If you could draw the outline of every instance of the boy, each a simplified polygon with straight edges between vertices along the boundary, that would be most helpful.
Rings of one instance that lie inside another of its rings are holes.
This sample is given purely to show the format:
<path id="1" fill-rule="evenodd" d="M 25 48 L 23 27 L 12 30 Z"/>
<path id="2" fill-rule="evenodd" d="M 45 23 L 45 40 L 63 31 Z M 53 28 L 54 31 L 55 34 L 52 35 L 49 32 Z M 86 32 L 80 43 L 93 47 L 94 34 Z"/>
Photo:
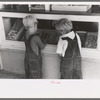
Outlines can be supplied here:
<path id="1" fill-rule="evenodd" d="M 61 33 L 61 37 L 60 35 L 59 40 L 57 46 L 57 52 L 60 56 L 61 60 L 60 64 L 61 78 L 62 79 L 81 79 L 82 77 L 81 62 L 81 43 L 80 38 L 77 33 L 76 33 L 72 30 L 73 28 L 72 22 L 66 18 L 63 18 L 59 20 L 55 23 L 55 27 L 57 31 Z"/>
<path id="2" fill-rule="evenodd" d="M 23 24 L 25 27 L 27 31 L 26 30 L 25 39 L 25 44 L 26 48 L 25 57 L 25 72 L 26 78 L 29 78 L 38 79 L 42 78 L 42 66 L 41 68 L 42 64 L 41 51 L 42 48 L 43 50 L 45 46 L 42 42 L 38 35 L 37 33 L 36 35 L 37 27 L 37 19 L 30 15 L 29 15 L 24 18 L 23 19 Z"/>

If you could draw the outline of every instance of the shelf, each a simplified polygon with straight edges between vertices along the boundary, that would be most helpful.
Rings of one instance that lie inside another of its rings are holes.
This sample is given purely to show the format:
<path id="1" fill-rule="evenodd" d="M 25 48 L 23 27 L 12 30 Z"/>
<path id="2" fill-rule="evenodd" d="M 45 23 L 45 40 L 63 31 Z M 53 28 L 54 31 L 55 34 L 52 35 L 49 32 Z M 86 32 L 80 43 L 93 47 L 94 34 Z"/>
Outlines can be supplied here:
<path id="1" fill-rule="evenodd" d="M 88 12 L 82 12 L 68 11 L 52 11 L 38 10 L 28 11 L 24 11 L 10 10 L 0 10 L 0 12 L 7 12 L 20 13 L 31 13 L 35 14 L 33 13 L 37 14 L 35 13 L 40 14 L 60 14 L 67 15 L 65 14 L 78 15 L 100 15 L 100 13 L 98 13 L 92 12 L 94 13 Z"/>

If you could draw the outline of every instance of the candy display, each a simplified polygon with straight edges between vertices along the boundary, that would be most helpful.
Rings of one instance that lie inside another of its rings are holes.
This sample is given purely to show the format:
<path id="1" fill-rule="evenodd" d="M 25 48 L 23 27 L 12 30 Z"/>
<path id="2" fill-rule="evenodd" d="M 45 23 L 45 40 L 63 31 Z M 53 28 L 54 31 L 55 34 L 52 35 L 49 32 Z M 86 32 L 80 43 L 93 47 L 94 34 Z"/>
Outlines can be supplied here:
<path id="1" fill-rule="evenodd" d="M 19 40 L 20 36 L 24 30 L 24 25 L 23 27 L 22 20 L 20 19 L 16 19 L 16 20 L 11 29 L 6 38 L 8 40 L 13 40 L 14 41 Z"/>
<path id="2" fill-rule="evenodd" d="M 8 35 L 7 38 L 7 40 L 15 40 L 15 36 L 17 35 L 17 31 L 13 30 L 11 30 Z"/>
<path id="3" fill-rule="evenodd" d="M 25 29 L 22 23 L 22 19 L 16 19 L 16 20 L 13 24 L 10 31 L 7 36 L 6 39 L 8 40 L 19 41 L 23 41 L 23 37 L 26 30 Z M 82 47 L 87 48 L 96 48 L 97 46 L 97 34 L 98 36 L 97 32 L 93 32 L 83 31 L 76 31 L 80 37 L 82 45 Z M 59 39 L 60 34 L 54 29 L 38 29 L 38 31 L 37 31 L 39 35 L 39 36 L 43 42 L 45 42 L 47 44 L 57 45 L 57 43 Z"/>
<path id="4" fill-rule="evenodd" d="M 96 48 L 97 46 L 97 34 L 98 36 L 97 32 L 88 32 L 87 35 L 85 46 L 85 48 Z"/>

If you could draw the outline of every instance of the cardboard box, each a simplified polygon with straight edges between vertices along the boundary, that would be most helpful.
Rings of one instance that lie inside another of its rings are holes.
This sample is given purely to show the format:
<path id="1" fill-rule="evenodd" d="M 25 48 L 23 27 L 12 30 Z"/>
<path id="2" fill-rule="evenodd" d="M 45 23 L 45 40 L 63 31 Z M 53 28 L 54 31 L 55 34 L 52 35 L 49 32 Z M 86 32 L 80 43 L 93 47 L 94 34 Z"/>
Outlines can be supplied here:
<path id="1" fill-rule="evenodd" d="M 91 6 L 89 5 L 52 5 L 51 9 L 52 7 L 52 10 L 59 11 L 75 11 L 86 12 L 91 9 Z"/>

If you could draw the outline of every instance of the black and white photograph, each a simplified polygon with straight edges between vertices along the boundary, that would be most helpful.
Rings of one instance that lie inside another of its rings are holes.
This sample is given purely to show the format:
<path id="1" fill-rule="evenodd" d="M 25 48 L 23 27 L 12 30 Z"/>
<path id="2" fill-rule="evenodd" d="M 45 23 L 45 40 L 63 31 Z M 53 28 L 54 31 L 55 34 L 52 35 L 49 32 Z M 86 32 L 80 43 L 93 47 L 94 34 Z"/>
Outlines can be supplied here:
<path id="1" fill-rule="evenodd" d="M 100 30 L 100 5 L 88 5 L 82 4 L 84 5 L 72 4 L 35 4 L 37 3 L 27 4 L 8 4 L 4 3 L 6 4 L 0 4 L 0 34 L 0 78 L 7 79 L 100 79 L 100 66 L 99 68 L 100 60 L 100 34 L 99 36 Z"/>
<path id="2" fill-rule="evenodd" d="M 73 83 L 69 83 L 69 81 L 76 82 L 76 80 L 84 83 L 83 81 L 89 80 L 93 80 L 94 83 L 100 79 L 100 3 L 87 3 L 67 2 L 31 2 L 0 2 L 0 81 L 2 86 L 3 80 L 9 84 L 9 85 L 5 87 L 9 87 L 7 91 L 10 90 L 10 82 L 14 81 L 14 82 L 18 80 L 18 86 L 21 80 L 21 86 L 24 82 L 25 86 L 28 83 L 32 82 L 38 87 L 42 89 L 45 87 L 39 84 L 50 85 L 49 90 L 50 90 L 51 85 L 58 91 L 58 95 L 52 97 L 60 97 L 61 90 L 60 93 L 57 88 L 58 86 L 58 84 L 61 88 L 62 84 L 70 84 L 74 87 Z M 64 97 L 66 91 L 60 88 L 64 92 L 61 97 Z M 86 85 L 82 87 L 82 85 L 78 83 L 78 85 L 85 89 L 86 89 Z M 84 91 L 76 91 L 75 95 L 79 92 L 84 94 Z M 86 83 L 91 86 L 90 81 Z M 36 90 L 37 95 L 33 97 L 38 97 L 38 93 Z M 39 94 L 41 98 L 43 93 Z M 31 93 L 26 97 L 30 97 Z M 77 95 L 72 96 L 77 98 Z M 54 85 L 57 85 L 57 87 L 54 87 Z M 70 87 L 66 88 L 70 90 Z M 94 88 L 90 90 L 96 90 Z M 51 90 L 51 91 L 53 95 L 53 90 Z M 23 97 L 24 93 L 23 95 L 18 97 Z M 79 97 L 83 97 L 81 94 Z M 86 95 L 87 97 L 91 95 Z M 70 97 L 71 95 L 66 96 Z M 26 91 L 28 92 L 28 88 Z M 71 91 L 68 92 L 71 93 Z M 98 97 L 98 92 L 97 95 Z"/>

